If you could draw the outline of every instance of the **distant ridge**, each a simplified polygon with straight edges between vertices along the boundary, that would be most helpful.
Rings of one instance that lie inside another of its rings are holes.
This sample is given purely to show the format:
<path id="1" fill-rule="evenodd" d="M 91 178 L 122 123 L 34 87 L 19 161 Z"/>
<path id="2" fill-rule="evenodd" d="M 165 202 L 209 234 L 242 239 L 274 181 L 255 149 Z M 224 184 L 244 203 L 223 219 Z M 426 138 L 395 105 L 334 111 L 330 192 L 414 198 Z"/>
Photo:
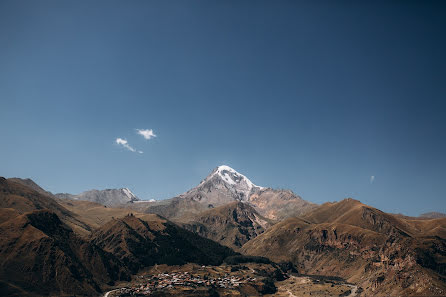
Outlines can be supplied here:
<path id="1" fill-rule="evenodd" d="M 64 193 L 60 193 L 53 195 L 56 197 L 62 199 L 81 200 L 93 202 L 101 204 L 107 206 L 118 206 L 118 205 L 140 201 L 140 199 L 127 188 L 121 188 L 119 189 L 91 190 L 76 195 Z"/>
<path id="2" fill-rule="evenodd" d="M 446 216 L 446 214 L 445 213 L 437 212 L 429 212 L 427 213 L 422 214 L 418 217 L 423 218 L 434 219 L 441 218 L 445 218 Z"/>

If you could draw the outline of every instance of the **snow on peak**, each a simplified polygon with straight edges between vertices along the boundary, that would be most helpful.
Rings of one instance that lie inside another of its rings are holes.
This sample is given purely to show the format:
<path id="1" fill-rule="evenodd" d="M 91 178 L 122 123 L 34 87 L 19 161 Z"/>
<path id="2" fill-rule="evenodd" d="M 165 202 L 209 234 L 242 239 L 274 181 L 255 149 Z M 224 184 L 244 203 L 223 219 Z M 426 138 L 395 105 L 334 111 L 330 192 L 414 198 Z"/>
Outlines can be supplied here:
<path id="1" fill-rule="evenodd" d="M 247 177 L 230 167 L 226 165 L 222 165 L 217 167 L 211 175 L 210 178 L 216 175 L 217 175 L 224 181 L 228 184 L 237 188 L 239 188 L 244 192 L 248 193 L 255 187 L 262 189 L 264 187 L 260 187 L 252 183 Z"/>
<path id="2" fill-rule="evenodd" d="M 232 168 L 226 165 L 220 165 L 222 166 L 218 166 L 216 172 L 213 174 L 218 174 L 223 180 L 232 185 L 238 184 L 239 183 L 243 181 L 245 181 L 249 188 L 251 188 L 255 186 L 247 177 L 241 174 Z"/>
<path id="3" fill-rule="evenodd" d="M 127 188 L 123 188 L 121 189 L 124 194 L 131 200 L 138 200 L 138 198 Z"/>

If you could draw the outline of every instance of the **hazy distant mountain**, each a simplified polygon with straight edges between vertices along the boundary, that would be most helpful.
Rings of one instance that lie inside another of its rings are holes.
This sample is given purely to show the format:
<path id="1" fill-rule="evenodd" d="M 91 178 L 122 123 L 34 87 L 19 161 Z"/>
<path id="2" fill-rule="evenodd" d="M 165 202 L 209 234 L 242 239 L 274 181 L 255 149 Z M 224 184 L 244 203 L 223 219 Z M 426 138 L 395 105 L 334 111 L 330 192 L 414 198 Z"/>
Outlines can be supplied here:
<path id="1" fill-rule="evenodd" d="M 151 205 L 145 204 L 148 208 L 144 211 L 151 213 L 156 213 L 171 219 L 177 219 L 186 217 L 208 209 L 234 202 L 241 202 L 250 204 L 262 215 L 268 218 L 275 219 L 280 219 L 291 216 L 299 215 L 315 207 L 315 204 L 310 203 L 288 190 L 276 190 L 255 185 L 247 177 L 228 166 L 223 165 L 216 168 L 196 187 L 174 198 L 157 202 Z"/>
<path id="2" fill-rule="evenodd" d="M 97 203 L 108 206 L 117 206 L 123 204 L 130 203 L 141 200 L 135 195 L 127 188 L 123 188 L 119 189 L 92 190 L 75 195 L 64 193 L 55 194 L 56 197 L 61 199 L 82 200 L 89 201 Z"/>
<path id="3" fill-rule="evenodd" d="M 446 214 L 445 213 L 437 212 L 429 212 L 427 213 L 422 214 L 418 217 L 423 218 L 434 219 L 441 218 L 445 218 L 446 216 Z"/>
<path id="4" fill-rule="evenodd" d="M 420 295 L 444 295 L 446 284 L 444 280 L 446 269 L 446 219 L 426 220 L 419 219 L 410 220 L 391 215 L 352 199 L 346 199 L 340 202 L 323 204 L 300 218 L 289 218 L 273 226 L 260 235 L 246 243 L 241 249 L 241 253 L 269 257 L 275 261 L 292 261 L 300 271 L 307 274 L 330 275 L 337 275 L 361 287 L 367 296 Z"/>

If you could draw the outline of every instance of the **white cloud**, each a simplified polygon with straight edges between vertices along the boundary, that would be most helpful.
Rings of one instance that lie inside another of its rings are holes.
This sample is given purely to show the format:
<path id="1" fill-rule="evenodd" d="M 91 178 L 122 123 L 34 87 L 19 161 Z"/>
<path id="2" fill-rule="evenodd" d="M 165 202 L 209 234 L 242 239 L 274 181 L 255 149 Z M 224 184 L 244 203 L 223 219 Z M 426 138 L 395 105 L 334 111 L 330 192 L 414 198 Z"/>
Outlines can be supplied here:
<path id="1" fill-rule="evenodd" d="M 370 184 L 374 184 L 373 183 L 375 179 L 375 176 L 373 175 L 371 176 L 370 177 Z"/>
<path id="2" fill-rule="evenodd" d="M 138 151 L 128 144 L 128 141 L 124 139 L 120 138 L 116 138 L 115 142 L 119 145 L 121 145 L 127 149 L 132 152 L 136 152 L 141 154 L 143 153 L 142 151 Z"/>
<path id="3" fill-rule="evenodd" d="M 136 129 L 138 134 L 143 136 L 146 140 L 148 140 L 157 136 L 158 135 L 155 135 L 152 129 Z"/>

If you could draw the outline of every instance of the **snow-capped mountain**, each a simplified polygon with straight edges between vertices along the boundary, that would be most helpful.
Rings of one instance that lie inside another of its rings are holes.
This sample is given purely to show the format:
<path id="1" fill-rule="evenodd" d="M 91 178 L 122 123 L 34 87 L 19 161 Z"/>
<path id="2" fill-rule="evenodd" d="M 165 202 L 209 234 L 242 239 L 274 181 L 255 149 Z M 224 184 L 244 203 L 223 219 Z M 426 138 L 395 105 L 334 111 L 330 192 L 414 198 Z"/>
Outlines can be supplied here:
<path id="1" fill-rule="evenodd" d="M 159 201 L 148 207 L 145 211 L 151 213 L 155 213 L 171 219 L 187 220 L 191 217 L 207 209 L 225 205 L 229 203 L 238 202 L 248 203 L 252 206 L 262 215 L 268 218 L 276 219 L 280 219 L 291 216 L 299 215 L 314 207 L 315 205 L 304 200 L 289 190 L 276 190 L 255 185 L 252 181 L 242 174 L 230 167 L 225 165 L 221 165 L 214 169 L 199 185 L 184 193 L 176 197 L 167 200 Z"/>
<path id="2" fill-rule="evenodd" d="M 186 193 L 186 195 L 194 190 L 197 191 L 204 191 L 209 193 L 213 190 L 217 190 L 222 194 L 228 197 L 232 198 L 230 202 L 235 200 L 247 202 L 250 196 L 250 195 L 264 188 L 256 185 L 250 181 L 247 177 L 228 166 L 222 165 L 214 169 L 212 173 L 201 182 L 197 187 Z"/>
<path id="3" fill-rule="evenodd" d="M 82 200 L 94 202 L 108 206 L 115 206 L 120 204 L 131 203 L 141 200 L 127 188 L 121 188 L 119 189 L 91 190 L 75 195 L 65 193 L 55 194 L 56 197 L 63 199 Z"/>

